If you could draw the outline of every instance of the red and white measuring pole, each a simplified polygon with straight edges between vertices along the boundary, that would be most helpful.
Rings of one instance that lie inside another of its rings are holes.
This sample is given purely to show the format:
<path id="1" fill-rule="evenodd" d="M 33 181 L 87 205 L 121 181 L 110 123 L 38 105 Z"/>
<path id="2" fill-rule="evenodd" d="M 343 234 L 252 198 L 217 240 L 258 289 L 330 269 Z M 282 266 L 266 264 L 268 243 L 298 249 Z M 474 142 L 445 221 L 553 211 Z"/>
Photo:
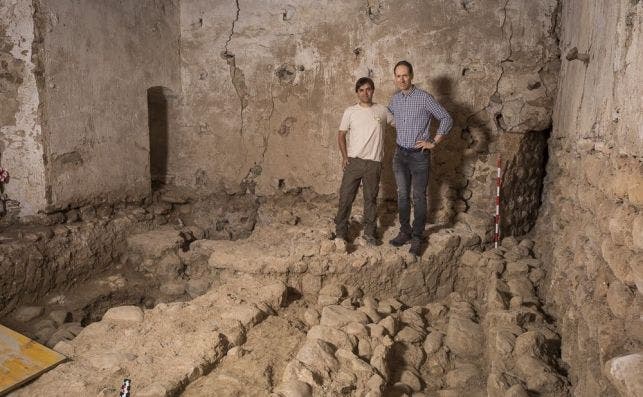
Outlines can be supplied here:
<path id="1" fill-rule="evenodd" d="M 495 224 L 494 243 L 494 247 L 497 248 L 499 243 L 500 235 L 499 231 L 500 215 L 499 207 L 500 203 L 500 197 L 501 175 L 501 158 L 502 157 L 498 156 L 497 163 L 497 177 L 496 182 L 495 215 Z"/>
<path id="2" fill-rule="evenodd" d="M 119 397 L 129 397 L 131 396 L 130 391 L 131 393 L 131 380 L 129 379 L 124 379 L 119 395 Z"/>

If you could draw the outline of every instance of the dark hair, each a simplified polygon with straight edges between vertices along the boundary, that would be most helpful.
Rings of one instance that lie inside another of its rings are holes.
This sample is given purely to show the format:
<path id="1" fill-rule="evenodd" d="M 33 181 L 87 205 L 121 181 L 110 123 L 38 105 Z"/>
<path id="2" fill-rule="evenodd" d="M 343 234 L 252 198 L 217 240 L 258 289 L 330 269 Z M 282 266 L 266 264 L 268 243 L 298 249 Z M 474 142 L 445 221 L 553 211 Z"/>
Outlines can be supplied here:
<path id="1" fill-rule="evenodd" d="M 373 89 L 374 91 L 375 88 L 374 83 L 372 79 L 367 77 L 363 77 L 359 79 L 358 79 L 355 86 L 355 92 L 358 92 L 359 88 L 364 85 L 367 84 L 369 84 L 372 90 Z"/>
<path id="2" fill-rule="evenodd" d="M 410 76 L 412 77 L 413 75 L 413 68 L 411 64 L 409 62 L 405 60 L 400 60 L 402 61 L 397 62 L 393 69 L 394 73 L 398 66 L 405 66 L 408 68 Z"/>

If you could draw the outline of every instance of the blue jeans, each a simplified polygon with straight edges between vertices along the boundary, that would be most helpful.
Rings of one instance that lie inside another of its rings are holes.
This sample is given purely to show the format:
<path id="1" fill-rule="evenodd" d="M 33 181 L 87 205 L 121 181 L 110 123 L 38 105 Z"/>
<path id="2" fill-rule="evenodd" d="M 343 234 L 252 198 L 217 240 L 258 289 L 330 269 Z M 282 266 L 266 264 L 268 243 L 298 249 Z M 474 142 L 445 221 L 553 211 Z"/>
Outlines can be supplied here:
<path id="1" fill-rule="evenodd" d="M 397 200 L 401 232 L 416 238 L 423 239 L 427 214 L 427 190 L 429 173 L 430 157 L 430 150 L 418 151 L 405 149 L 398 146 L 394 155 L 393 162 L 393 167 L 397 188 Z M 410 198 L 411 188 L 414 211 L 414 217 L 412 229 L 410 223 L 410 217 L 411 207 Z"/>

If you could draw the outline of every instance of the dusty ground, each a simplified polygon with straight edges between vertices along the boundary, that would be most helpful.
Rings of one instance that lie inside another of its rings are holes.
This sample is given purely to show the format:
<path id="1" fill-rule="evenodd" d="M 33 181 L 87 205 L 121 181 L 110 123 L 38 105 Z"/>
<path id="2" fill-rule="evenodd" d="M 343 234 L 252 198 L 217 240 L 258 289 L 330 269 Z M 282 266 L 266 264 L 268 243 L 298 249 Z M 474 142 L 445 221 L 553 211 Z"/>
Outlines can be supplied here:
<path id="1" fill-rule="evenodd" d="M 542 262 L 532 257 L 533 242 L 507 239 L 498 250 L 488 250 L 465 223 L 428 227 L 428 244 L 420 258 L 409 254 L 408 247 L 394 248 L 386 244 L 370 247 L 359 237 L 361 206 L 357 201 L 352 222 L 353 237 L 349 244 L 331 238 L 335 201 L 303 192 L 262 203 L 252 220 L 240 215 L 236 224 L 242 229 L 255 225 L 249 237 L 234 241 L 231 229 L 222 240 L 207 239 L 204 229 L 185 219 L 179 226 L 180 208 L 166 215 L 170 222 L 128 236 L 126 247 L 113 273 L 101 274 L 77 288 L 48 296 L 48 302 L 64 303 L 73 316 L 52 327 L 65 337 L 47 342 L 71 360 L 16 392 L 16 396 L 109 395 L 116 392 L 123 377 L 131 377 L 136 396 L 269 396 L 387 396 L 524 395 L 527 391 L 544 396 L 566 396 L 568 384 L 560 365 L 560 340 L 536 293 L 544 275 Z M 383 204 L 382 240 L 386 241 L 397 232 L 397 226 Z M 25 323 L 42 325 L 45 320 L 55 321 L 49 307 Z M 189 205 L 207 211 L 209 203 Z"/>
<path id="2" fill-rule="evenodd" d="M 277 314 L 268 318 L 248 332 L 247 340 L 242 346 L 229 351 L 227 355 L 211 373 L 201 378 L 186 388 L 182 395 L 186 397 L 203 397 L 212 396 L 215 391 L 217 396 L 225 397 L 240 396 L 263 396 L 273 389 L 278 381 L 282 377 L 286 363 L 294 357 L 301 343 L 306 337 L 306 331 L 308 327 L 303 321 L 303 315 L 307 305 L 303 301 L 299 300 L 291 303 Z"/>

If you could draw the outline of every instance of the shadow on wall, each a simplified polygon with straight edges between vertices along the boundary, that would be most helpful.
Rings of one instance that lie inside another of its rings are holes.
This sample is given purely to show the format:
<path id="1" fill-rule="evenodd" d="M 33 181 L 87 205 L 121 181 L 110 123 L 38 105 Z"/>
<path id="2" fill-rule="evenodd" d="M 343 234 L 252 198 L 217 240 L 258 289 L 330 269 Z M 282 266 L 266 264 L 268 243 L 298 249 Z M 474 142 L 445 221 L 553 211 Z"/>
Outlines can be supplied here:
<path id="1" fill-rule="evenodd" d="M 396 147 L 396 132 L 394 127 L 387 125 L 386 131 L 384 133 L 384 142 L 382 163 L 382 167 L 380 187 L 380 197 L 384 200 L 396 200 L 397 192 L 396 184 L 392 167 L 393 157 Z"/>
<path id="2" fill-rule="evenodd" d="M 462 139 L 463 120 L 462 115 L 467 114 L 468 110 L 461 107 L 454 103 L 450 97 L 453 85 L 453 81 L 449 77 L 439 76 L 431 81 L 431 88 L 427 89 L 443 107 L 445 107 L 453 119 L 453 126 L 442 146 L 432 153 L 430 169 L 428 193 L 428 212 L 427 221 L 431 223 L 451 223 L 455 215 L 457 198 L 462 196 L 461 190 L 467 183 L 461 180 L 461 175 L 454 171 L 461 167 L 466 144 Z M 439 124 L 434 119 L 430 130 L 433 137 L 436 132 Z M 442 208 L 443 212 L 439 213 Z"/>
<path id="3" fill-rule="evenodd" d="M 484 119 L 485 112 L 475 113 L 470 107 L 451 101 L 451 95 L 453 80 L 447 77 L 441 76 L 431 81 L 431 87 L 418 86 L 433 95 L 447 110 L 454 120 L 454 124 L 445 142 L 432 155 L 427 198 L 429 211 L 427 222 L 451 225 L 457 213 L 466 212 L 470 206 L 469 200 L 472 196 L 470 182 L 467 178 L 476 160 L 481 156 L 488 155 L 491 136 L 491 130 Z M 389 127 L 385 133 L 383 167 L 381 181 L 380 197 L 383 199 L 378 212 L 384 229 L 393 224 L 396 210 L 395 200 L 397 196 L 396 185 L 392 168 L 392 161 L 396 145 L 396 136 L 394 127 Z M 436 132 L 438 124 L 434 119 L 431 128 L 432 137 Z"/>
<path id="4" fill-rule="evenodd" d="M 469 210 L 472 193 L 467 170 L 471 168 L 479 156 L 487 155 L 491 136 L 491 131 L 486 122 L 479 116 L 487 114 L 483 112 L 476 112 L 468 106 L 454 102 L 452 98 L 453 81 L 450 77 L 440 76 L 431 81 L 431 88 L 427 90 L 445 107 L 454 120 L 453 126 L 446 140 L 432 155 L 428 196 L 429 206 L 428 221 L 432 223 L 442 223 L 451 224 L 457 214 Z M 437 129 L 438 123 L 432 122 L 432 135 Z"/>
<path id="5" fill-rule="evenodd" d="M 392 166 L 394 153 L 396 148 L 396 132 L 394 127 L 388 125 L 384 134 L 384 141 L 380 187 L 378 210 L 378 216 L 381 227 L 381 233 L 384 234 L 389 227 L 393 225 L 397 216 L 397 206 L 396 202 L 397 194 L 397 189 Z"/>
<path id="6" fill-rule="evenodd" d="M 169 105 L 172 95 L 172 91 L 166 87 L 158 86 L 147 89 L 148 111 L 148 117 L 150 153 L 150 168 L 152 189 L 157 189 L 168 183 L 167 172 L 168 157 Z"/>

